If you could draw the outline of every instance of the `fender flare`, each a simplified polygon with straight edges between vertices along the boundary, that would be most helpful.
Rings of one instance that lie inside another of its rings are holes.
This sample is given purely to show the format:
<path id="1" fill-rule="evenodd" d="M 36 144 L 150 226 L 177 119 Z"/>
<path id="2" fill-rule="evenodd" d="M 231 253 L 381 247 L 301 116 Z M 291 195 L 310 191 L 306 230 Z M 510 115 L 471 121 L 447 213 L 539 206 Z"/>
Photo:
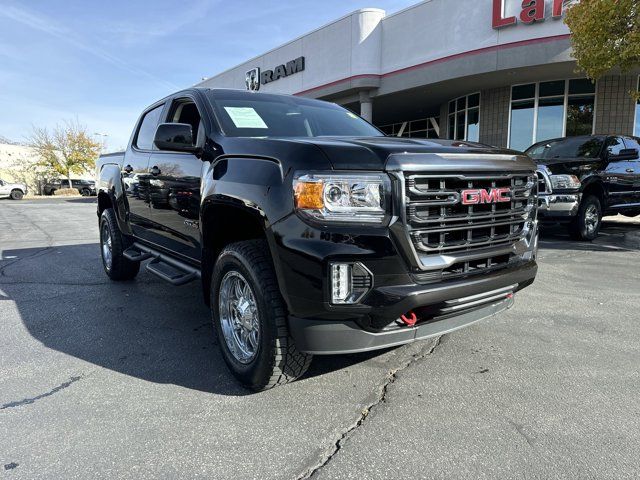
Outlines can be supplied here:
<path id="1" fill-rule="evenodd" d="M 111 205 L 115 212 L 119 228 L 124 233 L 129 235 L 132 233 L 128 223 L 126 212 L 128 211 L 128 205 L 124 189 L 120 167 L 118 164 L 109 163 L 103 165 L 99 171 L 96 188 L 98 199 L 98 207 L 97 212 L 99 216 L 102 212 L 100 198 L 105 195 L 109 198 Z"/>

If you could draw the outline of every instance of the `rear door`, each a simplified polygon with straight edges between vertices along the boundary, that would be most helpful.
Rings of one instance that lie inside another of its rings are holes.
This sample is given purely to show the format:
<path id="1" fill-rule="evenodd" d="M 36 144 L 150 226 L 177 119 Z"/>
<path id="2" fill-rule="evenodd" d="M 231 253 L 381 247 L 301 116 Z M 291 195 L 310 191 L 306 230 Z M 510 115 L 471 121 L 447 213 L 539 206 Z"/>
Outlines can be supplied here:
<path id="1" fill-rule="evenodd" d="M 193 153 L 162 151 L 156 150 L 152 152 L 149 164 L 151 217 L 153 221 L 154 242 L 165 248 L 194 260 L 200 260 L 200 232 L 199 228 L 201 180 L 204 162 Z M 198 104 L 199 100 L 194 96 L 184 94 L 173 98 L 165 114 L 161 123 L 185 123 L 191 125 L 195 145 L 203 144 L 205 131 L 202 119 L 203 106 Z"/>
<path id="2" fill-rule="evenodd" d="M 633 202 L 634 193 L 633 188 L 634 181 L 631 163 L 627 160 L 619 160 L 614 157 L 622 152 L 626 147 L 622 137 L 614 136 L 608 138 L 605 145 L 606 165 L 604 179 L 609 195 L 609 207 L 620 209 Z"/>
<path id="3" fill-rule="evenodd" d="M 632 177 L 632 186 L 633 194 L 632 203 L 636 204 L 640 207 L 640 158 L 632 160 L 629 160 L 626 170 Z M 625 137 L 624 139 L 627 149 L 636 149 L 640 154 L 640 138 L 634 137 Z"/>
<path id="4" fill-rule="evenodd" d="M 152 227 L 149 190 L 150 192 L 149 160 L 154 147 L 153 142 L 156 130 L 165 106 L 164 103 L 152 107 L 143 113 L 136 127 L 135 133 L 131 143 L 131 147 L 126 151 L 123 164 L 123 181 L 127 200 L 129 204 L 129 222 L 135 236 L 147 240 L 151 240 Z"/>

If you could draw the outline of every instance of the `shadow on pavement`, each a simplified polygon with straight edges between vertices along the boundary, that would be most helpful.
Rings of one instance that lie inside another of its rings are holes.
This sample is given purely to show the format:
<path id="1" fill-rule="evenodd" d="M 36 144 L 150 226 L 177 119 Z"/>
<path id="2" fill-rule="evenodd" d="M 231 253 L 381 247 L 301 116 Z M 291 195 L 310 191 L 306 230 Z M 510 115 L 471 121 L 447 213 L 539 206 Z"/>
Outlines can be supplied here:
<path id="1" fill-rule="evenodd" d="M 569 235 L 566 226 L 558 225 L 543 225 L 541 229 L 540 248 L 555 250 L 570 250 L 607 252 L 608 251 L 622 251 L 627 250 L 631 251 L 640 250 L 640 223 L 623 222 L 614 220 L 603 220 L 602 226 L 599 236 L 593 242 L 572 240 Z"/>
<path id="2" fill-rule="evenodd" d="M 0 262 L 0 300 L 15 301 L 21 319 L 30 334 L 46 347 L 110 370 L 155 383 L 180 385 L 186 388 L 226 395 L 242 396 L 252 393 L 239 385 L 229 372 L 219 352 L 208 308 L 204 305 L 199 282 L 176 288 L 156 279 L 142 269 L 136 280 L 122 283 L 110 282 L 103 271 L 99 256 L 99 245 L 91 244 L 26 249 L 4 250 Z M 364 354 L 316 358 L 305 379 L 348 367 L 381 354 L 375 352 Z"/>

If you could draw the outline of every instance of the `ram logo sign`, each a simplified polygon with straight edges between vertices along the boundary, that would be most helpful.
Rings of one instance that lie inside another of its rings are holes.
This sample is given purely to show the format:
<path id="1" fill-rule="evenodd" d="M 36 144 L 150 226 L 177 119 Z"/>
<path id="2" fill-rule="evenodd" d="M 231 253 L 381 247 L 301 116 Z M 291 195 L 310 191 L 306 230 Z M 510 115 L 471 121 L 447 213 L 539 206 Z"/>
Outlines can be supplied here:
<path id="1" fill-rule="evenodd" d="M 258 91 L 260 87 L 260 68 L 256 67 L 246 72 L 245 81 L 246 86 L 247 90 L 252 91 Z"/>
<path id="2" fill-rule="evenodd" d="M 295 74 L 304 71 L 305 67 L 305 57 L 301 56 L 284 64 L 279 65 L 272 69 L 261 71 L 257 67 L 247 72 L 246 75 L 245 82 L 248 90 L 256 91 L 260 88 L 260 84 L 264 85 Z"/>

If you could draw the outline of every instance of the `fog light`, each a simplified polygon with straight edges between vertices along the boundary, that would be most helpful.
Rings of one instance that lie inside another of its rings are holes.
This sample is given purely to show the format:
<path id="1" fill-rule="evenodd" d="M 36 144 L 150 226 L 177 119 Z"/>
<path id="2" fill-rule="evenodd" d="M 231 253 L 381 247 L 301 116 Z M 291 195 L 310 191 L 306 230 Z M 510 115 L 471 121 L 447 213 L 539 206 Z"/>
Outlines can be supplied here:
<path id="1" fill-rule="evenodd" d="M 366 293 L 371 289 L 373 282 L 373 275 L 363 264 L 359 263 L 334 263 L 330 264 L 331 285 L 331 304 L 354 304 L 361 300 Z"/>

